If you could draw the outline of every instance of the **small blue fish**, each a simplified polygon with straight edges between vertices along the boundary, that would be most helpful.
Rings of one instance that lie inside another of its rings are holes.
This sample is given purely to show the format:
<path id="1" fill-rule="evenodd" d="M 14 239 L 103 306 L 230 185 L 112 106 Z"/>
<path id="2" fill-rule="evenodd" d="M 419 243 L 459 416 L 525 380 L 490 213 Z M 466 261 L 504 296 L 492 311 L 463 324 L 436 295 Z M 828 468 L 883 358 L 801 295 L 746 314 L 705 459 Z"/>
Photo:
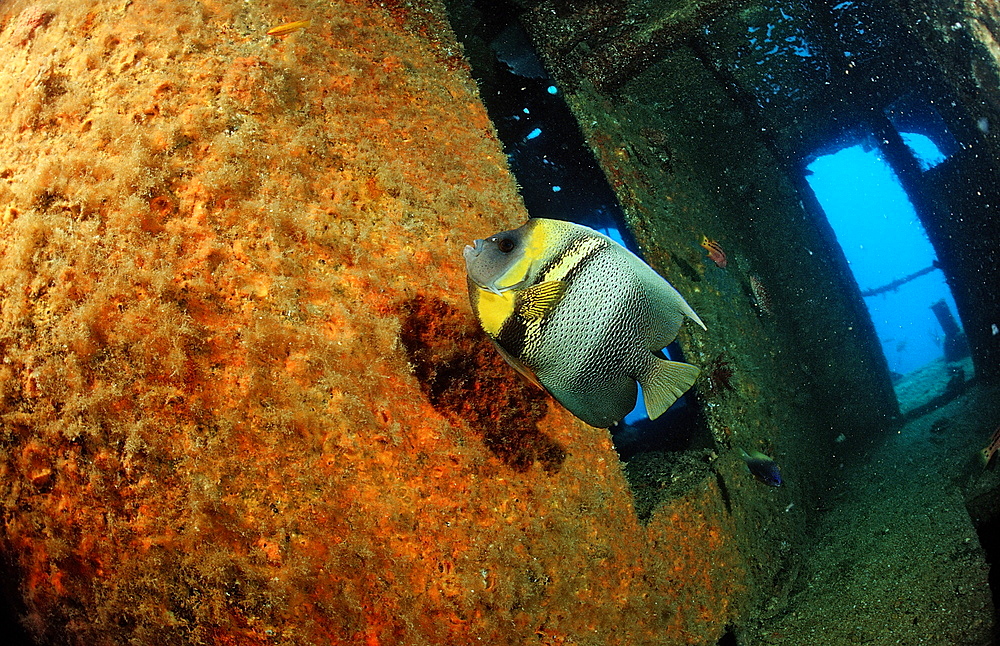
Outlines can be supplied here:
<path id="1" fill-rule="evenodd" d="M 751 474 L 761 482 L 770 486 L 777 487 L 781 486 L 783 482 L 779 469 L 774 460 L 761 452 L 755 451 L 749 454 L 741 448 L 740 450 L 742 459 L 744 460 Z"/>

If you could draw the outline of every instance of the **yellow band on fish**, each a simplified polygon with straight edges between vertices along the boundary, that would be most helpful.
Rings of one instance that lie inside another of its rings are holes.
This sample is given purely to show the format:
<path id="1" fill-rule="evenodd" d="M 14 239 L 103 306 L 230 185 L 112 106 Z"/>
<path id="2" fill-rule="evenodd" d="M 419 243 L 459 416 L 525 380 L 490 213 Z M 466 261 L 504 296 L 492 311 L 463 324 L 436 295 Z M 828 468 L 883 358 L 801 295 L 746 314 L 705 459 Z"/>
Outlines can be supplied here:
<path id="1" fill-rule="evenodd" d="M 477 310 L 483 330 L 489 335 L 494 338 L 498 335 L 504 323 L 514 311 L 517 295 L 515 290 L 506 291 L 499 294 L 479 288 Z"/>

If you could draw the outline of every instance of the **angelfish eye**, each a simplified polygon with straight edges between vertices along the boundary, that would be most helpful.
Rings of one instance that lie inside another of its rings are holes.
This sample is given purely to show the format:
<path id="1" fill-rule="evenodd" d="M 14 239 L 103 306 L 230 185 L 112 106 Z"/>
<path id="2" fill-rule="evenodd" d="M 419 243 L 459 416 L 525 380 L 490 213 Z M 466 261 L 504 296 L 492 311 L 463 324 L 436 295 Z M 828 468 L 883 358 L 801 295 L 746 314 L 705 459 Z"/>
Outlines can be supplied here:
<path id="1" fill-rule="evenodd" d="M 515 246 L 516 246 L 513 240 L 509 238 L 502 238 L 497 242 L 497 246 L 500 251 L 504 253 L 509 253 L 514 250 Z"/>

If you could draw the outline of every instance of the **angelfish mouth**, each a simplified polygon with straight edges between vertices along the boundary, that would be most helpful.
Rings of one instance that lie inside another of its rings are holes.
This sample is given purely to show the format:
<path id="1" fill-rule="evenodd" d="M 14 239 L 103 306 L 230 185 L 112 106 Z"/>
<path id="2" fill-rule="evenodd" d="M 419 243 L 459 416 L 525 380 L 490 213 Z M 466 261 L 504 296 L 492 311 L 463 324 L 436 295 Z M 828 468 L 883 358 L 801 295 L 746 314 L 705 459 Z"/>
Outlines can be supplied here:
<path id="1" fill-rule="evenodd" d="M 466 262 L 467 275 L 472 282 L 482 289 L 500 295 L 501 291 L 496 286 L 494 281 L 484 285 L 480 280 L 475 279 L 476 273 L 472 265 L 478 258 L 485 248 L 485 241 L 482 239 L 476 239 L 472 245 L 465 245 L 463 252 L 463 256 Z"/>
<path id="2" fill-rule="evenodd" d="M 472 245 L 467 245 L 464 247 L 463 254 L 467 264 L 476 258 L 482 251 L 484 247 L 484 240 L 480 239 L 475 239 Z"/>

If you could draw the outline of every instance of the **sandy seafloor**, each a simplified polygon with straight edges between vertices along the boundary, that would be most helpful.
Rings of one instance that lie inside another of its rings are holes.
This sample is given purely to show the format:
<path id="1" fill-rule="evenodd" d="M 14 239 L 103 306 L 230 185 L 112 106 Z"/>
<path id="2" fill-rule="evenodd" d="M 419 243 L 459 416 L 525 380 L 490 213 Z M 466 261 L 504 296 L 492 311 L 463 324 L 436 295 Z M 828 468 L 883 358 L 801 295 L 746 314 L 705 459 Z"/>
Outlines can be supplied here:
<path id="1" fill-rule="evenodd" d="M 987 580 L 989 568 L 964 502 L 970 495 L 995 487 L 1000 471 L 995 464 L 985 471 L 977 456 L 1000 421 L 1000 389 L 972 384 L 960 395 L 936 410 L 911 420 L 863 460 L 818 452 L 817 460 L 835 460 L 846 477 L 832 490 L 828 512 L 823 516 L 789 594 L 776 598 L 761 621 L 744 636 L 743 643 L 811 645 L 967 644 L 983 646 L 994 643 L 994 611 Z M 909 374 L 896 388 L 904 413 L 937 395 L 951 368 L 941 360 Z M 972 375 L 971 363 L 965 364 L 965 375 Z"/>

